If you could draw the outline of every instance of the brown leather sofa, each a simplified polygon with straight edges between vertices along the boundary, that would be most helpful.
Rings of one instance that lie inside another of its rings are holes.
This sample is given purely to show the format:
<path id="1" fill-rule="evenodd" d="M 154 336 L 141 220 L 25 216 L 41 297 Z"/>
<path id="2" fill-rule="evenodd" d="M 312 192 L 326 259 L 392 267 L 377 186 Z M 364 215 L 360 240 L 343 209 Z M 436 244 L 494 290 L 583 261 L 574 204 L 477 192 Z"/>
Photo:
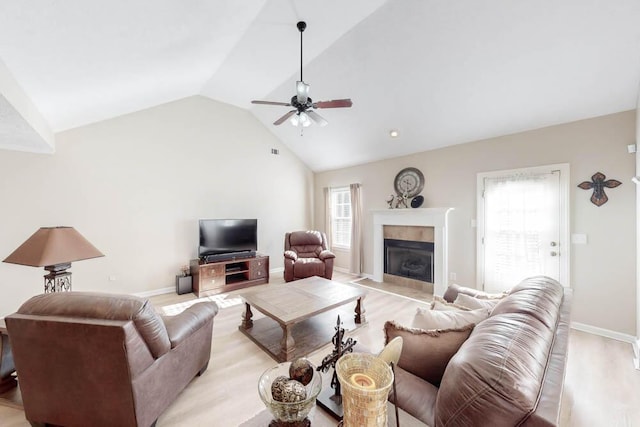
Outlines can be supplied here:
<path id="1" fill-rule="evenodd" d="M 571 291 L 550 278 L 540 276 L 524 280 L 496 305 L 489 317 L 476 325 L 468 338 L 448 363 L 438 387 L 404 370 L 400 363 L 396 371 L 397 402 L 399 406 L 430 426 L 556 426 L 559 422 L 561 397 L 566 367 L 569 331 Z M 472 295 L 478 291 L 469 288 L 455 287 L 447 290 L 444 297 L 451 303 L 460 292 Z"/>
<path id="2" fill-rule="evenodd" d="M 203 373 L 209 362 L 211 347 L 213 320 L 219 308 L 212 302 L 194 304 L 179 315 L 164 318 L 158 315 L 148 301 L 133 296 L 82 292 L 66 292 L 41 295 L 31 298 L 6 320 L 27 420 L 34 426 L 57 425 L 69 427 L 104 426 L 153 426 L 160 415 L 195 376 Z"/>
<path id="3" fill-rule="evenodd" d="M 317 231 L 295 231 L 286 234 L 284 244 L 284 278 L 286 282 L 314 276 L 319 276 L 328 279 L 332 279 L 333 267 L 335 255 L 327 249 L 327 239 L 325 233 Z"/>

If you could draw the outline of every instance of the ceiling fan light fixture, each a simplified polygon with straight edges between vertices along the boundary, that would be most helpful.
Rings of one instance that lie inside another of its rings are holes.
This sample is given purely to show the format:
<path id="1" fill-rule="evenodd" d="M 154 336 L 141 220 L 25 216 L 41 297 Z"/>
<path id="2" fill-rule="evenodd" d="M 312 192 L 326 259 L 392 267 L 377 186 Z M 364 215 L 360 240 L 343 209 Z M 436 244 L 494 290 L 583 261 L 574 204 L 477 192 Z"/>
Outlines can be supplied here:
<path id="1" fill-rule="evenodd" d="M 291 117 L 290 122 L 293 126 L 297 126 L 308 127 L 311 125 L 311 121 L 308 115 L 304 112 L 300 112 L 295 115 Z"/>
<path id="2" fill-rule="evenodd" d="M 309 117 L 305 112 L 301 112 L 299 115 L 301 125 L 304 127 L 308 127 L 311 125 L 311 121 Z"/>

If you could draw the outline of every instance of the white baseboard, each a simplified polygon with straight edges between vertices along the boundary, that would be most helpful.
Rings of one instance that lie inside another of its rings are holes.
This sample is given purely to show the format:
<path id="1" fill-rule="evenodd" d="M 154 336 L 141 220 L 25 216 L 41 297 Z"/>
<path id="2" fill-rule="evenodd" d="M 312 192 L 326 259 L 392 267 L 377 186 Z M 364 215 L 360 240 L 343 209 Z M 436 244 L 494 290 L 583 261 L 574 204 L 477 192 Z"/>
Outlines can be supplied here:
<path id="1" fill-rule="evenodd" d="M 158 295 L 170 293 L 175 292 L 175 287 L 165 287 L 167 288 L 162 288 L 149 291 L 139 292 L 140 293 L 135 293 L 132 295 L 142 298 L 146 298 Z"/>
<path id="2" fill-rule="evenodd" d="M 571 328 L 581 331 L 605 337 L 632 344 L 636 341 L 636 337 L 632 335 L 618 332 L 581 323 L 575 322 L 571 322 Z"/>
<path id="3" fill-rule="evenodd" d="M 634 364 L 636 369 L 640 371 L 640 338 L 639 338 L 634 341 L 633 345 L 634 355 Z"/>

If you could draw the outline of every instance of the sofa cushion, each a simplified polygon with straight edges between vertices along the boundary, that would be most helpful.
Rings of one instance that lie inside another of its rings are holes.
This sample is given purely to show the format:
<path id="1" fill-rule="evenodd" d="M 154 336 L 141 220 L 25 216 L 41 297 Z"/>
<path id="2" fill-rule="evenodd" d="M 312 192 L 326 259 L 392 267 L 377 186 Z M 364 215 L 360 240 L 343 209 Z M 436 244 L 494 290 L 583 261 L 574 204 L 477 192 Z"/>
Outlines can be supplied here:
<path id="1" fill-rule="evenodd" d="M 484 299 L 478 298 L 464 294 L 460 293 L 455 300 L 453 304 L 461 305 L 474 310 L 477 309 L 483 308 L 491 312 L 494 308 L 500 301 L 499 299 Z"/>
<path id="2" fill-rule="evenodd" d="M 321 259 L 317 258 L 298 258 L 294 264 L 294 276 L 297 278 L 302 278 L 314 276 L 323 276 L 325 272 L 325 263 Z"/>
<path id="3" fill-rule="evenodd" d="M 490 315 L 487 309 L 469 310 L 434 310 L 418 307 L 413 319 L 412 327 L 426 330 L 431 329 L 451 329 L 460 328 L 472 324 L 476 324 L 484 320 Z"/>
<path id="4" fill-rule="evenodd" d="M 524 313 L 506 313 L 492 316 L 476 326 L 473 333 L 450 361 L 443 376 L 437 397 L 435 425 L 463 426 L 472 425 L 484 425 L 505 426 L 520 425 L 536 407 L 554 337 L 554 331 L 548 328 L 541 322 Z"/>
<path id="5" fill-rule="evenodd" d="M 388 320 L 384 325 L 385 337 L 385 345 L 395 337 L 399 336 L 403 338 L 403 349 L 399 359 L 398 366 L 415 375 L 429 382 L 435 386 L 439 385 L 446 367 L 452 357 L 473 331 L 473 324 L 457 329 L 448 329 L 426 330 L 405 327 Z"/>
<path id="6" fill-rule="evenodd" d="M 431 309 L 440 311 L 447 310 L 455 310 L 470 311 L 471 309 L 467 307 L 446 301 L 445 299 L 436 295 L 433 298 L 433 300 L 430 306 Z"/>

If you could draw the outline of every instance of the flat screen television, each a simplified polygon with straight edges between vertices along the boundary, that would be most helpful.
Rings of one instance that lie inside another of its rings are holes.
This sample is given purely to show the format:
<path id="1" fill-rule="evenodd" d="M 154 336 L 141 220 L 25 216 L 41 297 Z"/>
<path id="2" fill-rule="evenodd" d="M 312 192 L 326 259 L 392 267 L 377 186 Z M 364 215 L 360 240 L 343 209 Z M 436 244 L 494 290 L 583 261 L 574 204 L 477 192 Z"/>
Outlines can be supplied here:
<path id="1" fill-rule="evenodd" d="M 201 258 L 209 256 L 223 256 L 227 254 L 255 253 L 257 250 L 257 219 L 201 219 L 199 222 L 199 246 L 198 253 Z"/>

